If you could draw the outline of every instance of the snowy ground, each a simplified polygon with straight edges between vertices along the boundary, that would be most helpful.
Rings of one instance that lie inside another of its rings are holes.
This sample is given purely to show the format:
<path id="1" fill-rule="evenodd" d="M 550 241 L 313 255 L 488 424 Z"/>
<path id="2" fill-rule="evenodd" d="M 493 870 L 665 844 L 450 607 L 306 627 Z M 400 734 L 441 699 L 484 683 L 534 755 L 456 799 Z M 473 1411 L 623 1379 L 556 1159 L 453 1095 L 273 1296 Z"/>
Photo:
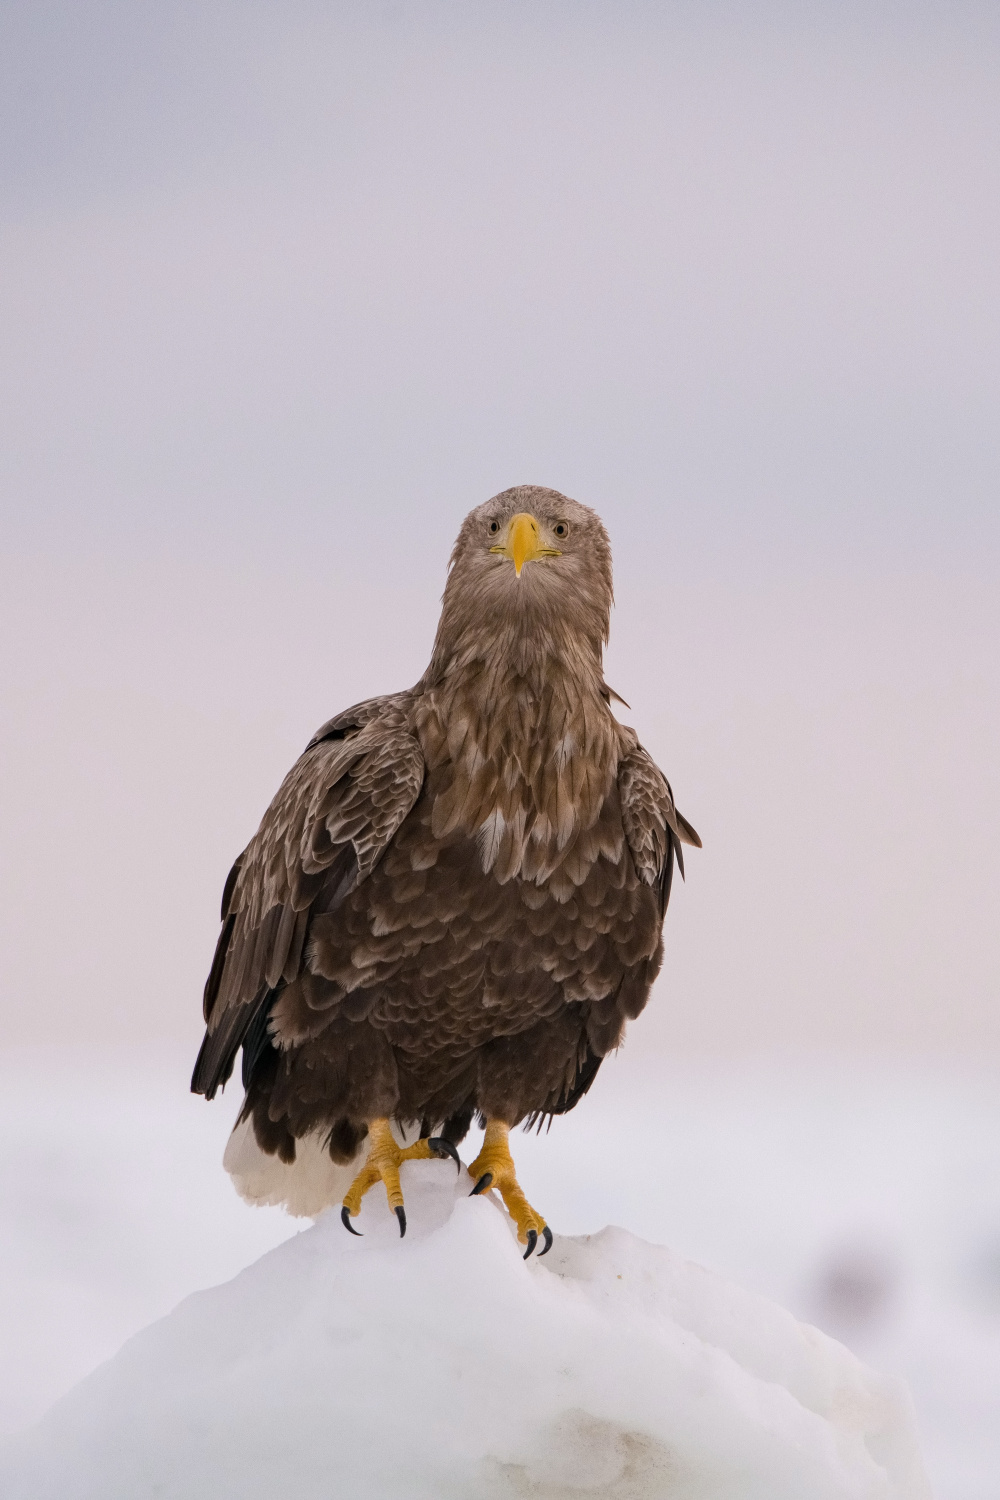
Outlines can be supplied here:
<path id="1" fill-rule="evenodd" d="M 871 1371 L 838 1343 L 765 1300 L 619 1228 L 578 1237 L 556 1235 L 547 1256 L 524 1261 L 505 1211 L 493 1196 L 470 1197 L 468 1174 L 422 1161 L 402 1168 L 409 1217 L 406 1241 L 378 1201 L 361 1208 L 361 1240 L 349 1240 L 333 1212 L 229 1282 L 194 1295 L 138 1336 L 0 1453 L 0 1488 L 7 1500 L 272 1500 L 329 1500 L 331 1490 L 363 1500 L 842 1500 L 930 1500 L 910 1398 L 902 1382 Z"/>
<path id="2" fill-rule="evenodd" d="M 587 1233 L 612 1222 L 713 1268 L 835 1334 L 873 1366 L 905 1376 L 914 1394 L 928 1466 L 939 1500 L 995 1500 L 1000 1494 L 1000 1436 L 996 1419 L 1000 1372 L 1000 1093 L 988 1072 L 807 1063 L 659 1064 L 634 1045 L 606 1066 L 588 1101 L 547 1135 L 514 1140 L 526 1192 L 561 1233 Z M 7 1148 L 1 1170 L 4 1211 L 0 1225 L 0 1424 L 7 1433 L 29 1421 L 132 1334 L 193 1290 L 225 1280 L 302 1226 L 274 1210 L 250 1210 L 238 1201 L 218 1165 L 237 1097 L 209 1106 L 185 1095 L 189 1058 L 172 1053 L 109 1059 L 7 1052 L 0 1109 Z"/>

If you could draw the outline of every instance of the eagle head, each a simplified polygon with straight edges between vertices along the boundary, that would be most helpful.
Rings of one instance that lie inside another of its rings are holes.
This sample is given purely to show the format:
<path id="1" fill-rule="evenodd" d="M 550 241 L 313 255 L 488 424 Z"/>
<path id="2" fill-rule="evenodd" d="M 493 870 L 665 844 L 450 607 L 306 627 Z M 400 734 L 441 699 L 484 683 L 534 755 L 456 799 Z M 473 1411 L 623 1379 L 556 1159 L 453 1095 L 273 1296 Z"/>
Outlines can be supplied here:
<path id="1" fill-rule="evenodd" d="M 599 668 L 608 634 L 613 593 L 610 540 L 600 519 L 593 510 L 552 489 L 526 485 L 505 490 L 469 513 L 462 525 L 452 553 L 432 666 L 446 672 L 449 665 L 490 658 L 499 651 L 512 652 L 522 661 L 526 651 L 538 661 L 575 658 Z"/>

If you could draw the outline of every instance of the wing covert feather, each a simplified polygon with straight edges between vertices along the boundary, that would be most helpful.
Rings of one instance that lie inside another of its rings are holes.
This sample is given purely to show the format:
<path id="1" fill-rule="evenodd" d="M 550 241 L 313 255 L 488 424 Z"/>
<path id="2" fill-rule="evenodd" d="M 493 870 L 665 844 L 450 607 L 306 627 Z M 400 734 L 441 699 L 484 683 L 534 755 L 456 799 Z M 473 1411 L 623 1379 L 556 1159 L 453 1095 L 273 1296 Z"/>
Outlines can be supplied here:
<path id="1" fill-rule="evenodd" d="M 256 1013 L 281 983 L 293 979 L 300 971 L 309 921 L 314 906 L 331 911 L 358 882 L 369 876 L 419 796 L 425 773 L 424 757 L 396 699 L 373 700 L 325 724 L 287 775 L 227 882 L 223 929 L 205 992 L 206 1034 L 191 1086 L 210 1095 L 230 1075 L 233 1059 Z"/>
<path id="2" fill-rule="evenodd" d="M 618 781 L 625 835 L 639 876 L 647 885 L 660 887 L 662 911 L 667 908 L 675 858 L 682 877 L 684 870 L 681 846 L 684 842 L 700 848 L 702 842 L 696 832 L 676 809 L 670 784 L 643 747 L 636 742 L 635 747 L 619 762 Z"/>

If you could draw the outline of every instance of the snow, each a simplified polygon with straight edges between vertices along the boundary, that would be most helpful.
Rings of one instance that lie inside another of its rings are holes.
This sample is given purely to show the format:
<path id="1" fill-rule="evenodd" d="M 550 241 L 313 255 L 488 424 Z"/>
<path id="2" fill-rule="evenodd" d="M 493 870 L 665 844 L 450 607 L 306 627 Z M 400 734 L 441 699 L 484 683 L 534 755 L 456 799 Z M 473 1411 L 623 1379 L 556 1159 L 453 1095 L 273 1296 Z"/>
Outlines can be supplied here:
<path id="1" fill-rule="evenodd" d="M 1000 1453 L 995 1394 L 1000 1387 L 1000 1096 L 994 1064 L 794 1057 L 701 1059 L 650 1052 L 638 1027 L 624 1050 L 606 1063 L 585 1104 L 540 1136 L 517 1133 L 512 1142 L 522 1184 L 557 1232 L 578 1236 L 615 1222 L 777 1302 L 846 1344 L 867 1363 L 903 1378 L 912 1391 L 926 1464 L 937 1500 L 996 1500 Z M 220 1165 L 241 1092 L 233 1088 L 209 1106 L 186 1091 L 195 1036 L 189 1049 L 8 1049 L 1 1054 L 0 1132 L 9 1145 L 0 1160 L 0 1438 L 24 1428 L 151 1321 L 162 1317 L 193 1291 L 228 1280 L 302 1227 L 275 1207 L 246 1208 Z M 475 1132 L 462 1149 L 468 1160 L 479 1147 Z"/>
<path id="2" fill-rule="evenodd" d="M 357 1496 L 361 1500 L 499 1500 L 503 1497 L 659 1497 L 690 1500 L 924 1500 L 928 1495 L 908 1396 L 900 1382 L 871 1372 L 838 1343 L 754 1294 L 620 1229 L 556 1240 L 548 1257 L 524 1262 L 509 1221 L 492 1195 L 471 1199 L 467 1175 L 442 1162 L 418 1162 L 402 1169 L 409 1225 L 405 1241 L 376 1190 L 357 1220 L 365 1238 L 348 1237 L 333 1211 L 222 1286 L 197 1294 L 135 1338 L 8 1447 L 0 1463 L 0 1486 L 9 1500 L 228 1500 Z"/>

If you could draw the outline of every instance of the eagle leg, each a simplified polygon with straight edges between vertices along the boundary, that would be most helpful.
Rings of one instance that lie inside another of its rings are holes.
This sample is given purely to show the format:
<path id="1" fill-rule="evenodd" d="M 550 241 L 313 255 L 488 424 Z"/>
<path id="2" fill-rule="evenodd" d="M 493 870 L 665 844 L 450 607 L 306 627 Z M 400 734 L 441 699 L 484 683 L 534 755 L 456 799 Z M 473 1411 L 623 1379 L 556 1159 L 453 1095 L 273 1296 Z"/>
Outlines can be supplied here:
<path id="1" fill-rule="evenodd" d="M 509 1126 L 500 1120 L 488 1119 L 486 1127 L 483 1146 L 479 1154 L 468 1170 L 475 1182 L 472 1192 L 473 1196 L 492 1188 L 498 1190 L 507 1210 L 517 1225 L 519 1241 L 527 1246 L 523 1259 L 527 1259 L 535 1249 L 540 1234 L 544 1239 L 544 1248 L 539 1254 L 544 1255 L 551 1248 L 553 1236 L 545 1221 L 529 1204 L 517 1180 L 513 1161 L 509 1147 Z"/>
<path id="2" fill-rule="evenodd" d="M 343 1200 L 342 1222 L 351 1233 L 358 1234 L 349 1221 L 358 1214 L 364 1194 L 380 1180 L 385 1184 L 389 1205 L 399 1220 L 401 1237 L 406 1233 L 406 1218 L 399 1174 L 400 1165 L 405 1161 L 450 1156 L 460 1168 L 458 1153 L 451 1143 L 440 1138 L 422 1138 L 408 1147 L 400 1147 L 394 1138 L 387 1117 L 369 1121 L 370 1149 L 365 1165 L 355 1178 Z"/>

